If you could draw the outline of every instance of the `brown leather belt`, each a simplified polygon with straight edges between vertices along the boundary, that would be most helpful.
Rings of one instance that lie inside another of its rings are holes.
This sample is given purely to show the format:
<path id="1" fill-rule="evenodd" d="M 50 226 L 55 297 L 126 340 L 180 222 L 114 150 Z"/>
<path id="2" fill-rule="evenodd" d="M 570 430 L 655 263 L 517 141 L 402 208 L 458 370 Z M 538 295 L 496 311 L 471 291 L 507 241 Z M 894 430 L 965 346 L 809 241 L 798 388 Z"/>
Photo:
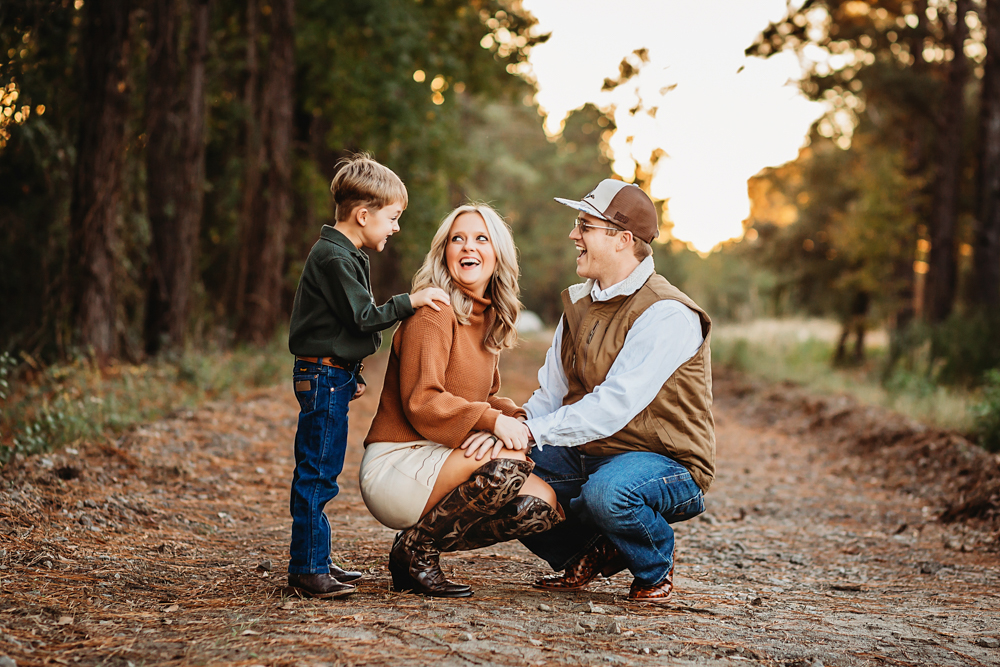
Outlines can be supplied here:
<path id="1" fill-rule="evenodd" d="M 296 356 L 296 360 L 303 361 L 309 363 L 322 363 L 322 365 L 328 366 L 355 373 L 360 373 L 364 367 L 362 362 L 351 362 L 335 357 L 310 357 Z"/>

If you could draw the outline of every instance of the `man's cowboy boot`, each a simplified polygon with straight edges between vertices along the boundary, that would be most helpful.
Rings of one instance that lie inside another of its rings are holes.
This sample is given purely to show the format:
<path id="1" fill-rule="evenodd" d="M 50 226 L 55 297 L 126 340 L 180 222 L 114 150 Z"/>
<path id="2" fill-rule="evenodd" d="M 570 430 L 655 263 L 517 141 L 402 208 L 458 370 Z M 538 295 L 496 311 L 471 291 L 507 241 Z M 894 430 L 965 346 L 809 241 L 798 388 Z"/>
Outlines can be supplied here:
<path id="1" fill-rule="evenodd" d="M 609 577 L 625 569 L 627 565 L 624 559 L 613 544 L 606 537 L 601 536 L 588 551 L 569 563 L 561 575 L 549 575 L 535 581 L 532 586 L 541 589 L 563 591 L 575 591 L 582 590 L 599 575 Z"/>
<path id="2" fill-rule="evenodd" d="M 672 580 L 674 572 L 673 563 L 666 577 L 659 583 L 652 586 L 646 586 L 639 584 L 634 580 L 631 586 L 628 598 L 630 600 L 662 604 L 666 602 L 670 599 L 673 588 Z"/>
<path id="3" fill-rule="evenodd" d="M 471 587 L 447 581 L 438 563 L 439 545 L 452 543 L 472 525 L 482 519 L 484 515 L 492 515 L 514 498 L 528 477 L 533 467 L 532 462 L 509 459 L 496 459 L 486 463 L 471 475 L 469 480 L 455 488 L 430 510 L 412 527 L 399 534 L 390 553 L 389 566 L 395 591 L 409 590 L 434 597 L 466 597 L 471 595 Z"/>
<path id="4" fill-rule="evenodd" d="M 535 496 L 525 495 L 517 497 L 505 505 L 492 516 L 483 518 L 472 526 L 455 540 L 441 545 L 441 551 L 458 551 L 471 550 L 547 531 L 565 519 L 557 509 Z"/>

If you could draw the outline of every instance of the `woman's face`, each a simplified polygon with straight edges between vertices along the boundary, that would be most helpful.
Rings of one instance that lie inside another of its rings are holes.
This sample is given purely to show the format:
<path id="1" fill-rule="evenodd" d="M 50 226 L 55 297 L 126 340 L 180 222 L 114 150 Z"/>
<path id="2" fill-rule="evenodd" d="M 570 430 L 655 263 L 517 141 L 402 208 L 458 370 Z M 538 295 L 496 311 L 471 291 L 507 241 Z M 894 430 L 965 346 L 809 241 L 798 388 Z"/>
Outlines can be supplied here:
<path id="1" fill-rule="evenodd" d="M 445 257 L 446 265 L 453 281 L 460 286 L 479 297 L 483 296 L 496 268 L 497 258 L 486 224 L 482 216 L 475 212 L 466 212 L 461 214 L 453 221 L 445 248 Z"/>

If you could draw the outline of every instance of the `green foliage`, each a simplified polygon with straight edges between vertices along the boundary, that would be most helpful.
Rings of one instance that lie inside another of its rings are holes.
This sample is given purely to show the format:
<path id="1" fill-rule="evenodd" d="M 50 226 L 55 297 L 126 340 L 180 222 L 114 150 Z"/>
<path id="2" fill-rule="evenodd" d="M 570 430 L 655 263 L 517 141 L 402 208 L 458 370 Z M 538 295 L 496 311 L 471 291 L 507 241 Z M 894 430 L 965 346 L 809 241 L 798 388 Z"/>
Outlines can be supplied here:
<path id="1" fill-rule="evenodd" d="M 980 445 L 989 451 L 995 452 L 1000 451 L 1000 369 L 992 369 L 985 374 L 983 386 L 982 401 L 973 407 L 976 431 L 978 435 Z"/>
<path id="2" fill-rule="evenodd" d="M 839 328 L 834 320 L 786 319 L 722 324 L 714 329 L 712 343 L 713 363 L 772 381 L 792 381 L 814 391 L 826 394 L 847 394 L 864 403 L 883 406 L 909 416 L 914 419 L 946 428 L 968 432 L 972 431 L 972 411 L 973 394 L 967 389 L 942 385 L 926 372 L 927 366 L 923 364 L 916 370 L 900 367 L 888 379 L 882 378 L 886 349 L 869 347 L 867 363 L 852 368 L 831 368 L 830 362 Z"/>
<path id="3" fill-rule="evenodd" d="M 161 357 L 146 365 L 115 364 L 102 368 L 86 357 L 34 371 L 24 362 L 19 374 L 14 371 L 18 363 L 7 353 L 0 357 L 0 389 L 7 395 L 0 407 L 0 465 L 4 465 L 17 454 L 26 455 L 40 453 L 82 441 L 102 440 L 113 437 L 134 425 L 157 419 L 179 409 L 194 406 L 205 400 L 235 395 L 252 388 L 272 385 L 282 379 L 291 361 L 282 336 L 278 336 L 265 348 L 239 348 L 229 351 L 214 349 Z"/>
<path id="4" fill-rule="evenodd" d="M 774 315 L 776 310 L 771 296 L 776 293 L 774 282 L 775 275 L 768 267 L 748 256 L 746 244 L 725 244 L 722 248 L 703 258 L 697 254 L 682 247 L 672 247 L 668 258 L 662 261 L 658 252 L 656 258 L 658 270 L 690 296 L 709 313 L 714 321 L 743 321 L 763 316 Z"/>
<path id="5" fill-rule="evenodd" d="M 10 390 L 10 383 L 9 379 L 13 371 L 16 367 L 17 363 L 8 352 L 3 352 L 0 356 L 0 400 L 6 401 Z"/>
<path id="6" fill-rule="evenodd" d="M 861 3 L 848 0 L 817 0 L 789 7 L 787 16 L 764 30 L 746 54 L 767 57 L 784 50 L 802 54 L 827 52 L 829 58 L 806 57 L 807 73 L 799 84 L 804 95 L 827 104 L 827 114 L 814 125 L 809 144 L 793 163 L 765 171 L 751 186 L 766 194 L 756 199 L 751 223 L 760 238 L 747 256 L 770 268 L 776 275 L 774 302 L 788 302 L 796 312 L 836 317 L 845 324 L 883 321 L 892 329 L 893 344 L 882 372 L 887 388 L 898 386 L 929 395 L 937 383 L 976 385 L 983 370 L 1000 364 L 996 350 L 998 327 L 972 315 L 960 289 L 955 300 L 956 316 L 936 327 L 909 324 L 921 316 L 920 304 L 945 278 L 934 278 L 933 271 L 948 273 L 941 264 L 929 267 L 930 238 L 936 228 L 948 230 L 947 216 L 932 203 L 942 196 L 945 120 L 956 98 L 942 94 L 949 73 L 952 24 L 982 17 L 982 5 L 973 3 L 969 16 L 954 17 L 959 5 L 900 2 Z M 962 158 L 963 177 L 954 207 L 958 219 L 953 239 L 942 237 L 934 243 L 956 245 L 959 284 L 969 280 L 971 247 L 976 210 L 973 173 L 975 164 L 977 103 L 967 104 L 966 116 L 950 122 L 966 125 L 964 145 L 949 146 Z M 975 100 L 976 83 L 970 80 L 966 100 Z"/>
<path id="7" fill-rule="evenodd" d="M 298 0 L 295 24 L 296 54 L 293 161 L 294 214 L 283 251 L 286 265 L 283 305 L 288 310 L 302 263 L 322 224 L 333 221 L 328 186 L 338 158 L 351 151 L 368 151 L 401 175 L 410 192 L 410 206 L 403 220 L 403 231 L 373 263 L 373 280 L 380 297 L 405 290 L 438 221 L 471 192 L 469 175 L 492 157 L 469 150 L 471 143 L 488 151 L 500 143 L 497 133 L 492 146 L 470 141 L 470 127 L 481 125 L 483 109 L 496 102 L 517 107 L 535 91 L 515 74 L 531 46 L 545 39 L 530 32 L 534 19 L 516 4 L 499 0 L 424 2 L 408 0 Z M 79 115 L 82 78 L 77 60 L 81 36 L 80 9 L 71 2 L 28 1 L 0 4 L 0 52 L 14 55 L 0 66 L 0 85 L 16 80 L 20 103 L 33 107 L 29 121 L 14 127 L 0 163 L 0 302 L 0 349 L 25 349 L 47 362 L 75 355 L 72 305 L 69 296 L 75 268 L 67 264 L 69 237 L 68 216 Z M 217 337 L 216 330 L 231 326 L 239 308 L 234 282 L 236 262 L 243 239 L 240 219 L 247 138 L 250 33 L 246 3 L 222 0 L 213 4 L 206 71 L 207 129 L 204 209 L 190 327 L 195 338 Z M 116 327 L 126 358 L 142 359 L 142 324 L 151 267 L 145 197 L 145 104 L 148 13 L 132 12 L 126 81 L 130 99 L 121 217 L 114 234 Z M 254 45 L 258 53 L 256 101 L 261 100 L 261 64 L 268 58 L 267 5 L 260 7 Z M 524 107 L 532 118 L 534 144 L 548 144 L 534 107 Z"/>
<path id="8" fill-rule="evenodd" d="M 729 340 L 715 341 L 712 348 L 713 363 L 743 373 L 750 371 L 751 367 L 750 357 L 751 353 L 749 342 L 741 337 L 731 341 Z"/>
<path id="9" fill-rule="evenodd" d="M 896 333 L 894 342 L 895 352 L 885 371 L 888 385 L 894 382 L 896 374 L 921 376 L 932 385 L 940 384 L 974 386 L 982 382 L 984 369 L 1000 368 L 1000 348 L 995 344 L 1000 338 L 1000 316 L 978 313 L 973 315 L 957 314 L 940 324 L 915 323 Z"/>

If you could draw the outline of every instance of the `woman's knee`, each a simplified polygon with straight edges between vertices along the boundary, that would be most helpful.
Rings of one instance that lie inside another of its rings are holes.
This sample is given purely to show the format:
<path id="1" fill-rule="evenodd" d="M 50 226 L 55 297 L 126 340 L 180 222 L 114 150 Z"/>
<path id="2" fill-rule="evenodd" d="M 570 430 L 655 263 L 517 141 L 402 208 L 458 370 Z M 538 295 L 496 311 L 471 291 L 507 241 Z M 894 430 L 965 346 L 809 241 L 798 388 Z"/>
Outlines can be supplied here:
<path id="1" fill-rule="evenodd" d="M 527 460 L 527 455 L 525 451 L 519 450 L 512 450 L 504 448 L 498 453 L 497 458 L 502 458 L 518 460 L 522 461 Z"/>
<path id="2" fill-rule="evenodd" d="M 520 490 L 519 495 L 528 495 L 536 497 L 553 507 L 557 507 L 558 503 L 555 491 L 545 482 L 538 476 L 531 474 Z"/>

